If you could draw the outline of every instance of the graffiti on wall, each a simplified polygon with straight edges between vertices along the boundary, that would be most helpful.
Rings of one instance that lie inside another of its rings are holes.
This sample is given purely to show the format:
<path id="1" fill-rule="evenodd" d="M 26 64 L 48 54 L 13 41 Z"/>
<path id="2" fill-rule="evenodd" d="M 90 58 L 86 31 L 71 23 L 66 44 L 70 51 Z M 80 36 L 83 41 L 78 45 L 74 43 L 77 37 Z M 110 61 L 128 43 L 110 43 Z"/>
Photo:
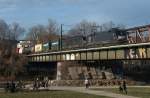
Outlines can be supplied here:
<path id="1" fill-rule="evenodd" d="M 146 48 L 139 48 L 135 49 L 125 49 L 125 50 L 124 54 L 125 52 L 124 56 L 125 54 L 125 59 L 133 59 L 142 58 L 146 58 Z"/>

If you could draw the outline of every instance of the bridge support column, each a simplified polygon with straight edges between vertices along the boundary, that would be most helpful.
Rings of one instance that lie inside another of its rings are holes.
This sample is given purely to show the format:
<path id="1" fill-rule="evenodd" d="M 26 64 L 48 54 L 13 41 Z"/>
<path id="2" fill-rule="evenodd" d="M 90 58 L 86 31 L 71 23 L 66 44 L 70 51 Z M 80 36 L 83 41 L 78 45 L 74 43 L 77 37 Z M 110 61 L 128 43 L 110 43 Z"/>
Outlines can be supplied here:
<path id="1" fill-rule="evenodd" d="M 70 75 L 76 75 L 72 73 L 75 73 L 73 72 L 70 73 L 69 71 L 69 67 L 75 68 L 72 66 L 75 66 L 75 63 L 73 62 L 66 61 L 68 62 L 57 62 L 57 71 L 56 80 L 65 80 L 70 79 Z M 76 69 L 72 70 L 75 71 L 75 70 Z M 72 78 L 71 77 L 71 79 L 72 79 Z"/>
<path id="2" fill-rule="evenodd" d="M 56 80 L 61 80 L 62 78 L 62 74 L 61 69 L 62 71 L 62 64 L 63 66 L 62 62 L 57 62 L 57 73 Z"/>

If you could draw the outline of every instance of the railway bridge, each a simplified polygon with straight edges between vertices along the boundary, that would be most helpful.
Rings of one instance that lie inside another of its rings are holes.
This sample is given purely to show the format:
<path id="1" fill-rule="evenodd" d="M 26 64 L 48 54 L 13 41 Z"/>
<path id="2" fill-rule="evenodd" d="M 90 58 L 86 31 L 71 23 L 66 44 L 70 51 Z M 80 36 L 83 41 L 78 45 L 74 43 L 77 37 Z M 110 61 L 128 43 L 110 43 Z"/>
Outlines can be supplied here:
<path id="1" fill-rule="evenodd" d="M 145 76 L 149 75 L 149 69 L 150 69 L 148 65 L 150 64 L 150 43 L 140 43 L 138 44 L 130 44 L 111 46 L 105 47 L 101 47 L 84 49 L 72 50 L 60 51 L 43 53 L 39 53 L 27 55 L 29 59 L 29 63 L 30 65 L 39 66 L 37 70 L 39 70 L 38 75 L 41 69 L 44 73 L 44 69 L 41 68 L 46 65 L 47 65 L 46 69 L 49 70 L 53 70 L 46 74 L 48 75 L 53 75 L 53 77 L 49 76 L 53 79 L 59 79 L 57 80 L 66 79 L 83 79 L 86 77 L 88 77 L 92 79 L 103 79 L 108 78 L 106 79 L 119 78 L 123 78 L 125 74 L 125 76 L 133 76 L 136 80 L 140 75 L 142 80 L 143 79 L 148 80 Z"/>
<path id="2" fill-rule="evenodd" d="M 91 48 L 84 47 L 86 48 L 76 49 L 66 50 L 50 52 L 44 52 L 34 53 L 27 55 L 28 59 L 29 65 L 28 64 L 29 73 L 36 75 L 40 75 L 43 74 L 43 76 L 47 76 L 51 79 L 64 80 L 77 80 L 84 79 L 87 77 L 91 79 L 107 79 L 122 78 L 127 77 L 131 79 L 137 80 L 148 81 L 150 82 L 150 77 L 148 77 L 150 74 L 150 25 L 146 25 L 144 26 L 140 26 L 123 30 L 126 31 L 125 37 L 123 37 L 122 32 L 116 33 L 117 32 L 113 33 L 116 34 L 116 39 L 117 37 L 119 41 L 121 39 L 119 38 L 125 38 L 127 42 L 126 44 L 118 45 L 103 46 Z"/>
<path id="3" fill-rule="evenodd" d="M 150 59 L 150 43 L 140 43 L 138 44 L 132 44 L 120 45 L 104 47 L 91 48 L 85 49 L 72 50 L 60 51 L 54 52 L 42 53 L 32 54 L 28 55 L 29 61 L 30 62 L 51 62 L 74 61 L 87 61 L 104 60 L 137 60 Z"/>

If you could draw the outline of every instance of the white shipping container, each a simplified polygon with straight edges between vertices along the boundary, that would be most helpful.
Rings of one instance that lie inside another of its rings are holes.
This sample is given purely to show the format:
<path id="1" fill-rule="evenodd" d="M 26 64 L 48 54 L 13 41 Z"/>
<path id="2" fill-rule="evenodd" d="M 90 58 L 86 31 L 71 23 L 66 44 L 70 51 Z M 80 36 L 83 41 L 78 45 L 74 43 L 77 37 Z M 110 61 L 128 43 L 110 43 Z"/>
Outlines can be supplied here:
<path id="1" fill-rule="evenodd" d="M 19 42 L 17 45 L 17 48 L 22 48 L 22 46 Z"/>
<path id="2" fill-rule="evenodd" d="M 19 54 L 22 54 L 23 52 L 23 48 L 19 48 Z"/>

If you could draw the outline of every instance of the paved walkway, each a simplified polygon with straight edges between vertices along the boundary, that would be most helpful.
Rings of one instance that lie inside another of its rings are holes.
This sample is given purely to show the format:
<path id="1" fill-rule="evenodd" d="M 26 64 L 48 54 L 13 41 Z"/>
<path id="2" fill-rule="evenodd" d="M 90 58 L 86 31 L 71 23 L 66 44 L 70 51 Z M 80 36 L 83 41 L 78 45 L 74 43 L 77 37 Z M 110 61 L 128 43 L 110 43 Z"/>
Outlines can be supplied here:
<path id="1" fill-rule="evenodd" d="M 105 91 L 100 91 L 89 89 L 85 89 L 85 87 L 71 87 L 63 86 L 65 87 L 56 86 L 52 86 L 48 88 L 45 89 L 52 90 L 65 90 L 79 92 L 84 93 L 97 95 L 110 97 L 113 98 L 139 98 L 141 97 L 137 97 L 126 95 L 118 94 Z M 90 87 L 93 88 L 116 88 L 117 90 L 118 86 L 99 86 L 97 87 Z M 138 88 L 143 87 L 150 88 L 150 86 L 127 86 L 130 87 L 140 87 Z M 30 85 L 28 85 L 27 88 L 29 90 L 33 90 L 32 86 Z M 4 89 L 2 88 L 0 88 L 0 91 L 4 91 Z M 43 90 L 46 88 L 40 88 L 39 89 Z"/>
<path id="2" fill-rule="evenodd" d="M 49 90 L 66 90 L 78 92 L 92 94 L 96 95 L 105 96 L 113 98 L 138 98 L 140 97 L 136 97 L 125 95 L 113 93 L 104 91 L 99 91 L 88 89 L 83 88 L 85 87 L 50 87 Z"/>

